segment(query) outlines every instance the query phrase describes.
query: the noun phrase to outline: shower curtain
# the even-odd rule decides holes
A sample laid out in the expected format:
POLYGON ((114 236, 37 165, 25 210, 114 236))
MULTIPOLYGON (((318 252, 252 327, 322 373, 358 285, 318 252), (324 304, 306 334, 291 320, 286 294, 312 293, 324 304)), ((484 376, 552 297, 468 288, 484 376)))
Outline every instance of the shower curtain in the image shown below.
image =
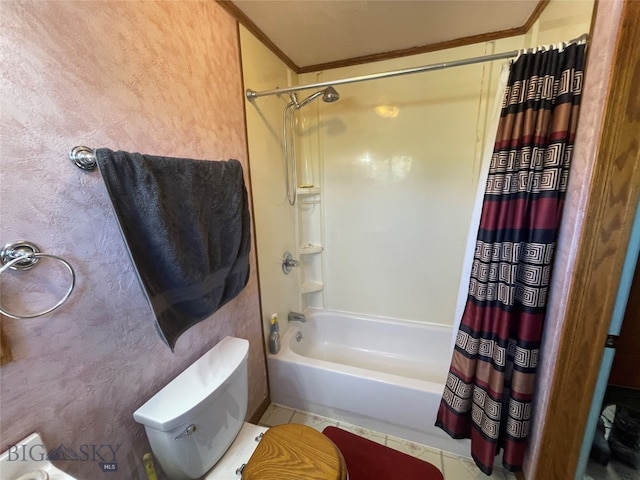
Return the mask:
POLYGON ((529 431, 535 378, 555 246, 567 184, 581 95, 585 45, 572 45, 524 53, 512 64, 489 168, 470 277, 467 300, 457 336, 449 373, 435 424, 454 438, 471 438, 471 454, 480 469, 490 476, 496 454, 503 448, 503 466, 510 471, 521 471, 529 431))
MULTIPOLYGON (((485 139, 478 178, 476 192, 467 238, 456 303, 453 325, 454 331, 458 330, 467 300, 469 280, 471 273, 476 239, 479 226, 486 181, 493 151, 504 95, 510 74, 512 61, 502 63, 491 117, 485 136, 485 139)), ((452 335, 450 348, 452 353, 455 347, 456 336, 452 335)))

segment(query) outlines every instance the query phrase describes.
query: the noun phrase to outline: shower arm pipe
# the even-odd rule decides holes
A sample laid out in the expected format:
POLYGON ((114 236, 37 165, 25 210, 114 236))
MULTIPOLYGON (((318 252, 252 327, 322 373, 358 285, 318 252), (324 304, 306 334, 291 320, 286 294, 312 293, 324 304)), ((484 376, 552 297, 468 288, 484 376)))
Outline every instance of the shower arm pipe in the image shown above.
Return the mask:
POLYGON ((474 64, 515 57, 521 53, 521 49, 512 51, 465 59, 422 66, 399 70, 389 71, 373 74, 321 82, 312 84, 282 88, 277 88, 272 90, 256 91, 249 89, 246 90, 246 97, 250 101, 258 97, 291 92, 295 92, 308 89, 326 87, 392 77, 443 69, 474 64))

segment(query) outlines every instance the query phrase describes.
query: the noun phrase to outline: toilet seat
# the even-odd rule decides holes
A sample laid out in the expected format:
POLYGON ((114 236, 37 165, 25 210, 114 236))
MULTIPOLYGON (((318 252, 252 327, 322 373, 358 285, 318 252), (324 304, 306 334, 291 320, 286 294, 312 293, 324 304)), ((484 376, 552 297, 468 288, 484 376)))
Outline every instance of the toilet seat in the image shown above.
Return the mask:
POLYGON ((295 424, 285 424, 272 427, 265 433, 242 473, 242 480, 347 480, 346 464, 340 451, 329 438, 312 428, 305 425, 295 424))

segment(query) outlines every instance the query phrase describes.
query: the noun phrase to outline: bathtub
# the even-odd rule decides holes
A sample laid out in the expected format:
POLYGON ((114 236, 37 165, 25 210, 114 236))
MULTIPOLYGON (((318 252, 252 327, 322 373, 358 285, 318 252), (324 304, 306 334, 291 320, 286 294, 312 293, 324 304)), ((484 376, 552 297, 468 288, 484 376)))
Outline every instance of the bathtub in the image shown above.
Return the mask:
POLYGON ((461 455, 469 456, 469 441, 452 439, 434 424, 449 367, 452 328, 430 323, 405 321, 339 312, 307 310, 307 323, 292 322, 281 340, 281 351, 277 354, 268 356, 269 377, 271 402, 332 418, 424 444, 461 455))

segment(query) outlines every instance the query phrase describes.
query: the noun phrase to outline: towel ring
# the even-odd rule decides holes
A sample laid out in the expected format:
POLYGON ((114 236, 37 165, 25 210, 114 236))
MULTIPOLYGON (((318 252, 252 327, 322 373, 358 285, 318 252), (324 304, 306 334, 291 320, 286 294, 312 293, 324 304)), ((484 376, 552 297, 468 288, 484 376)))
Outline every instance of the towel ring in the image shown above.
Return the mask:
POLYGON ((8 312, 0 306, 0 313, 8 317, 16 319, 27 319, 42 316, 51 312, 66 302, 75 287, 75 272, 69 263, 61 257, 51 254, 41 253, 39 249, 35 244, 25 241, 18 241, 6 245, 0 252, 0 259, 3 265, 0 269, 0 275, 9 269, 16 270, 27 270, 36 266, 41 257, 48 257, 60 261, 67 269, 71 275, 71 282, 68 290, 62 298, 53 306, 41 312, 27 315, 19 315, 8 312))

